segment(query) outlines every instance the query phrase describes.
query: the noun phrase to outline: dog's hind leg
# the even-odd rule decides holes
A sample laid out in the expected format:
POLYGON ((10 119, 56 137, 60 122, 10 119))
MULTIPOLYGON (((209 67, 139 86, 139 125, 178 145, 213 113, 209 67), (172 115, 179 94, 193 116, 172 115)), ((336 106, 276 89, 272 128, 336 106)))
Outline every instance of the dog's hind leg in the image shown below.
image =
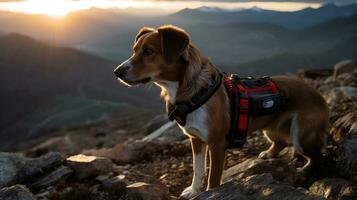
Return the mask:
POLYGON ((191 142, 193 157, 193 177, 191 186, 187 187, 181 194, 181 198, 182 197, 186 199, 190 199, 194 197, 200 193, 201 192, 200 188, 201 188, 202 181, 205 176, 206 164, 206 159, 207 145, 197 138, 190 138, 191 142))
POLYGON ((260 153, 258 157, 264 159, 273 158, 277 156, 281 150, 285 148, 287 146, 286 142, 282 140, 282 139, 275 135, 273 134, 277 134, 271 131, 267 130, 264 130, 263 132, 265 136, 271 143, 271 145, 269 149, 260 153))
POLYGON ((299 173, 305 174, 310 172, 313 168, 317 166, 320 161, 322 157, 322 151, 325 146, 326 142, 326 133, 327 127, 326 129, 327 124, 326 120, 317 116, 313 113, 294 113, 292 117, 291 126, 291 132, 290 132, 292 140, 293 145, 296 152, 306 158, 307 162, 303 167, 297 169, 299 173))

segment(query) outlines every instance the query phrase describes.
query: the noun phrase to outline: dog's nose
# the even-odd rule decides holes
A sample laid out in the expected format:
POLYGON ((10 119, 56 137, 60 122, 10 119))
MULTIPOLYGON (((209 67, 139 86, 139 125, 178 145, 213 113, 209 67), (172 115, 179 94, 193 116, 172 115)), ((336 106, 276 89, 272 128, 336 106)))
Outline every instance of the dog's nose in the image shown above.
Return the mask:
POLYGON ((130 66, 121 65, 119 66, 114 70, 114 74, 119 78, 122 78, 126 74, 130 67, 130 66))

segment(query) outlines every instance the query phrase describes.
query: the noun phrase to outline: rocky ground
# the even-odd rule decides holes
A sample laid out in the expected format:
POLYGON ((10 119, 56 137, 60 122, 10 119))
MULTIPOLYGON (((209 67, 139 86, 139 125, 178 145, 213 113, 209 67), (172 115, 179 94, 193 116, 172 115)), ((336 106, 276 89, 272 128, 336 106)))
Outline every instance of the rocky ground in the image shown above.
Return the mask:
MULTIPOLYGON (((140 140, 167 122, 165 115, 159 115, 153 112, 143 113, 128 113, 118 121, 114 118, 108 121, 80 127, 73 127, 55 132, 56 137, 38 139, 27 144, 19 144, 17 153, 0 153, 0 199, 9 200, 25 200, 40 199, 67 200, 98 199, 102 200, 127 199, 157 200, 164 199, 177 199, 184 188, 190 185, 192 174, 192 161, 190 143, 177 127, 171 128, 161 136, 151 141, 140 140)), ((294 157, 291 148, 285 148, 277 159, 262 160, 257 158, 258 154, 270 146, 260 132, 250 135, 246 144, 242 149, 228 151, 226 167, 223 178, 223 185, 210 191, 204 192, 195 199, 222 199, 229 200, 237 199, 248 200, 257 199, 288 200, 309 199, 323 199, 338 200, 357 199, 357 64, 353 62, 341 62, 332 70, 317 70, 300 72, 299 76, 318 89, 323 95, 331 110, 330 118, 331 128, 324 160, 320 167, 307 177, 296 174, 296 167, 303 165, 303 159, 294 157)))

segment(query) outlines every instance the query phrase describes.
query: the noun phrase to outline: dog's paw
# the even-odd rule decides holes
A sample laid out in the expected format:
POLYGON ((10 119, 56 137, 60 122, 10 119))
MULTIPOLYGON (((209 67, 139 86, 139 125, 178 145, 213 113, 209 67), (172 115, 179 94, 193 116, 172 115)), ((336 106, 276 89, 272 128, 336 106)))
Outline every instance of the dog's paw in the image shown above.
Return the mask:
POLYGON ((200 193, 199 189, 197 189, 191 186, 187 187, 181 194, 180 197, 186 199, 190 199, 196 196, 200 193))
POLYGON ((268 159, 273 158, 273 154, 272 156, 271 153, 267 150, 268 151, 263 151, 259 154, 258 158, 264 159, 268 159))

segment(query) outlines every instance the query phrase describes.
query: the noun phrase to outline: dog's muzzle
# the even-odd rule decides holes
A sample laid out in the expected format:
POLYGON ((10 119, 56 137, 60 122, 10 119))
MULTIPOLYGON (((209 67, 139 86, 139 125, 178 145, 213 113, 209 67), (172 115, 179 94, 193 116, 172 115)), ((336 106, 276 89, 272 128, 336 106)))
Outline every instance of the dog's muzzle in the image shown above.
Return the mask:
POLYGON ((140 84, 144 84, 150 81, 151 81, 151 77, 148 77, 140 79, 136 79, 130 74, 131 64, 129 59, 118 66, 114 71, 115 76, 123 83, 129 86, 140 84))
POLYGON ((120 65, 114 70, 114 75, 115 73, 116 77, 121 78, 121 79, 125 77, 130 68, 130 66, 126 65, 126 66, 122 64, 120 65))

